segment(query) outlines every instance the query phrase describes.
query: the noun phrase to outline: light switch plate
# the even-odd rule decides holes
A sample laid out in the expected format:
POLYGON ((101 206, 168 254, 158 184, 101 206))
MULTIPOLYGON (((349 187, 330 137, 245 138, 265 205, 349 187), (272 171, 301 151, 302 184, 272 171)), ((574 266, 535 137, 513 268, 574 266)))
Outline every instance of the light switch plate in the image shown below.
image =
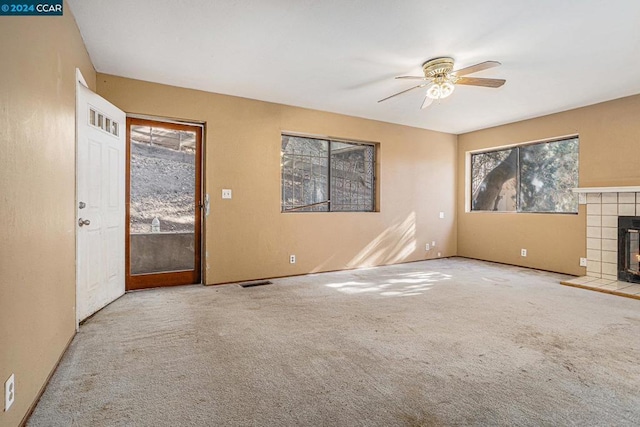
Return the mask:
POLYGON ((222 189, 222 199, 232 199, 232 190, 230 189, 222 189))
POLYGON ((440 212, 439 214, 439 218, 442 219, 446 216, 445 215, 444 212, 440 212))
POLYGON ((582 258, 581 256, 579 263, 580 266, 583 267, 587 267, 587 258, 582 258))

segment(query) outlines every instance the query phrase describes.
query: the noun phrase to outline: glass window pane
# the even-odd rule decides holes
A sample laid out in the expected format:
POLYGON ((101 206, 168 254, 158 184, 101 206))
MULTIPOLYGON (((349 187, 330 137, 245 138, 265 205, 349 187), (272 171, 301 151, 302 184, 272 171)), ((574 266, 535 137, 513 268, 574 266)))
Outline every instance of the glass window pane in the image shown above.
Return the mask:
POLYGON ((375 147, 371 145, 366 145, 332 141, 331 146, 331 211, 374 211, 374 155, 375 147))
POLYGON ((517 148, 505 150, 473 154, 471 160, 472 198, 472 211, 516 211, 517 207, 516 181, 517 161, 517 148))
POLYGON ((281 206, 282 212, 301 212, 328 211, 329 207, 328 200, 328 158, 329 142, 324 140, 283 135, 282 140, 281 176, 282 194, 281 206))
POLYGON ((626 232, 626 239, 627 243, 626 248, 626 265, 628 272, 636 275, 640 274, 640 233, 637 232, 637 230, 631 230, 626 232))
POLYGON ((519 148, 520 180, 520 211, 527 212, 578 212, 578 202, 577 195, 572 192, 571 188, 578 187, 578 138, 573 139, 523 146, 519 148))
POLYGON ((131 274, 137 274, 189 270, 194 268, 195 191, 196 177, 196 132, 181 131, 168 128, 132 125, 130 131, 131 145, 130 170, 130 200, 131 274))

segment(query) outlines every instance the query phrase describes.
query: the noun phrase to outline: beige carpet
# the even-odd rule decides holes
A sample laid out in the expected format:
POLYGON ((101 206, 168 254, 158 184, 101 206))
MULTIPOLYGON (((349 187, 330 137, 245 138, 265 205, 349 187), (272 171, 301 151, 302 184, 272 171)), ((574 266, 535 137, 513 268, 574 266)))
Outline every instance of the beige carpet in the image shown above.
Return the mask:
POLYGON ((568 276, 457 258, 361 270, 276 279, 272 285, 244 289, 236 285, 212 287, 193 286, 145 291, 125 295, 83 325, 27 425, 34 426, 398 426, 573 425, 577 426, 640 425, 640 301, 559 285, 568 276))

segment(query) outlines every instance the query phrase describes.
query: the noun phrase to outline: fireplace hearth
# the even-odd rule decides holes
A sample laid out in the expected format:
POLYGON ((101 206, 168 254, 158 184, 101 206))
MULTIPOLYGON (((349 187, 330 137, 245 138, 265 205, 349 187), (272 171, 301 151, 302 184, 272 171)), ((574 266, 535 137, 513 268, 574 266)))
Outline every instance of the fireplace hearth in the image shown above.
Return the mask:
POLYGON ((636 216, 618 216, 618 279, 625 282, 640 283, 640 217, 636 216))

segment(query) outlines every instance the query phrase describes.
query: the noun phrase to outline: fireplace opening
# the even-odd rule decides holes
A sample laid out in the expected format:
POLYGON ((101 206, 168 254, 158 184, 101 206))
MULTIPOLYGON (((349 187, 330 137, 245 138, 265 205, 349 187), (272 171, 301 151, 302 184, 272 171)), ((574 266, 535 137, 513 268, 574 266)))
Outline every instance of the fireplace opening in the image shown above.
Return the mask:
POLYGON ((628 217, 620 216, 618 219, 618 279, 627 282, 640 283, 640 217, 628 217))

